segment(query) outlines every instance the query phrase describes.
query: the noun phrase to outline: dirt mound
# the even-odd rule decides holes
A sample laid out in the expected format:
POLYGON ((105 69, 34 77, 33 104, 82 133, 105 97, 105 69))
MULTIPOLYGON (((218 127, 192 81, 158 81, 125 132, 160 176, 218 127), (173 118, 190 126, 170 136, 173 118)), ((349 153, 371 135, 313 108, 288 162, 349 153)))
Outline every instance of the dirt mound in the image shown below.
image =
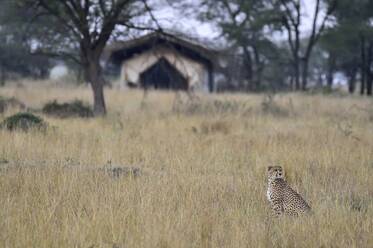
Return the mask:
POLYGON ((47 126, 47 123, 41 118, 37 116, 30 113, 25 112, 21 112, 6 118, 3 122, 0 123, 0 127, 1 129, 5 129, 11 131, 18 130, 27 131, 31 129, 45 130, 47 126))
POLYGON ((48 115, 49 115, 61 118, 75 117, 79 117, 86 118, 93 117, 93 112, 91 108, 87 105, 82 102, 83 101, 76 100, 70 103, 59 103, 55 100, 53 101, 48 103, 43 106, 42 112, 48 115))
POLYGON ((4 97, 0 96, 0 113, 2 113, 6 111, 7 109, 12 108, 18 108, 22 110, 26 108, 25 104, 20 101, 17 99, 13 97, 9 98, 4 97))

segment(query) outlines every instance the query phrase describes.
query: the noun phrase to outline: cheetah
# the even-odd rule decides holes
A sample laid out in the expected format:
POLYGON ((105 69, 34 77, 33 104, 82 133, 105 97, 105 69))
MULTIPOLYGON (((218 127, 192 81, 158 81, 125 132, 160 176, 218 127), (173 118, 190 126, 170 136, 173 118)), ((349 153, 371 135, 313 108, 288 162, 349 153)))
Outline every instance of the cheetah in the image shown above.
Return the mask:
POLYGON ((307 203, 298 193, 293 190, 285 180, 283 170, 281 166, 268 166, 268 180, 267 197, 272 209, 275 216, 279 216, 283 214, 290 216, 297 216, 304 213, 309 213, 311 210, 310 206, 307 203))

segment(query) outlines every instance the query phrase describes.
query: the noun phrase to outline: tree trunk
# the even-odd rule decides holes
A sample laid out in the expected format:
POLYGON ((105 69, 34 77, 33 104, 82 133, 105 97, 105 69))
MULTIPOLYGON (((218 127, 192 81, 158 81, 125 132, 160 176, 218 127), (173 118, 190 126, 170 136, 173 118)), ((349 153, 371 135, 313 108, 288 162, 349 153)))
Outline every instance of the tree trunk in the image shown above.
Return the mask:
POLYGON ((261 89, 262 79, 262 73, 264 69, 264 67, 262 62, 260 59, 260 55, 257 47, 255 46, 253 46, 254 57, 255 61, 255 79, 254 86, 256 91, 258 91, 261 89))
POLYGON ((93 91, 94 101, 94 112, 95 116, 102 116, 106 114, 106 107, 104 98, 103 87, 102 83, 92 83, 91 86, 93 91))
POLYGON ((361 67, 360 69, 361 77, 360 94, 363 95, 364 95, 365 91, 366 79, 366 65, 365 46, 365 40, 364 36, 361 36, 361 44, 360 42, 361 50, 361 67))
POLYGON ((369 96, 372 96, 372 90, 373 76, 372 77, 371 72, 369 76, 368 76, 366 88, 368 97, 369 96))
POLYGON ((327 86, 328 90, 330 90, 331 92, 333 85, 334 77, 334 73, 330 71, 329 70, 327 77, 327 86))
POLYGON ((317 74, 317 88, 321 89, 323 86, 323 73, 320 69, 317 74))
POLYGON ((0 65, 0 85, 1 87, 5 85, 6 78, 6 74, 4 69, 2 65, 0 65))
POLYGON ((265 67, 261 66, 257 69, 256 74, 256 79, 255 86, 257 91, 260 91, 262 88, 262 73, 264 69, 264 68, 265 67))
POLYGON ((327 86, 328 90, 329 90, 331 91, 333 86, 334 76, 334 72, 330 71, 328 71, 327 80, 327 86))
POLYGON ((295 69, 294 67, 295 73, 295 87, 297 91, 300 90, 301 87, 300 82, 300 68, 301 62, 299 53, 300 51, 300 33, 299 29, 300 17, 300 5, 298 5, 297 10, 297 21, 298 25, 296 25, 295 30, 295 46, 294 57, 295 69))
POLYGON ((304 92, 307 88, 308 80, 308 65, 309 63, 308 58, 303 58, 302 60, 303 64, 302 69, 302 89, 304 92))
POLYGON ((247 83, 244 90, 247 92, 253 89, 252 84, 253 74, 252 61, 251 54, 247 47, 245 46, 243 46, 244 58, 244 63, 246 71, 245 72, 245 77, 248 82, 247 83))
POLYGON ((357 68, 353 68, 349 74, 348 77, 348 90, 350 94, 353 94, 355 91, 356 80, 357 68))
POLYGON ((102 116, 106 114, 106 106, 104 96, 104 81, 102 77, 102 73, 101 68, 99 62, 99 56, 93 52, 86 52, 87 56, 85 56, 84 71, 86 80, 90 83, 93 91, 94 105, 93 109, 95 116, 102 116))
POLYGON ((335 65, 335 56, 330 53, 329 52, 328 63, 327 80, 327 87, 331 92, 332 88, 334 79, 335 65))
POLYGON ((104 96, 103 88, 104 84, 101 76, 100 67, 98 63, 93 63, 90 67, 90 77, 91 81, 90 81, 93 92, 94 100, 94 114, 97 116, 101 116, 106 114, 106 106, 104 96))
POLYGON ((368 54, 367 59, 366 67, 367 73, 366 71, 367 75, 366 87, 367 95, 371 96, 372 94, 373 73, 372 71, 373 53, 373 42, 369 42, 368 54))
POLYGON ((300 88, 300 77, 299 62, 299 58, 295 58, 294 65, 293 64, 294 70, 294 77, 295 89, 297 92, 300 88))

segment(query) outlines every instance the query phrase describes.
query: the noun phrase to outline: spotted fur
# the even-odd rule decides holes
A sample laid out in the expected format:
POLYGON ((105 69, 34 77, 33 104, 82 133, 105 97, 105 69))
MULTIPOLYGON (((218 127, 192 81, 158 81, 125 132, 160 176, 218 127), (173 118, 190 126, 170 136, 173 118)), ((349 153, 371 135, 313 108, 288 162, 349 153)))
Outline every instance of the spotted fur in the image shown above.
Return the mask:
POLYGON ((285 180, 283 170, 281 166, 269 166, 268 169, 268 180, 267 197, 273 211, 274 215, 279 216, 283 214, 291 216, 297 216, 304 213, 310 212, 311 208, 303 198, 295 191, 291 188, 285 180))

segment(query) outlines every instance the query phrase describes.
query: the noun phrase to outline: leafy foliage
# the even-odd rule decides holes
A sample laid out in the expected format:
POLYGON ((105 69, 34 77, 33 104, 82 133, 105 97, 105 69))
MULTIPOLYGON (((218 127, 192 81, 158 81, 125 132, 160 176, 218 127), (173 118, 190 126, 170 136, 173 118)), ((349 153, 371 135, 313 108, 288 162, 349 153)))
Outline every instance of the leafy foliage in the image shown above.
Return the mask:
MULTIPOLYGON (((361 82, 366 80, 367 78, 368 84, 372 82, 372 74, 371 70, 373 47, 373 32, 371 20, 373 16, 373 6, 371 1, 363 0, 354 1, 352 5, 350 1, 344 0, 340 0, 334 13, 335 25, 327 29, 321 40, 320 46, 327 54, 329 75, 337 71, 341 72, 348 78, 349 90, 352 94, 355 89, 355 82, 359 74, 361 82)), ((361 91, 365 92, 365 82, 361 83, 361 91)))
POLYGON ((274 15, 273 9, 269 8, 267 1, 261 1, 249 0, 245 1, 233 0, 204 0, 201 5, 203 10, 200 15, 200 19, 204 21, 209 21, 215 23, 219 28, 223 37, 228 41, 229 45, 235 48, 234 60, 239 61, 239 65, 230 63, 223 71, 229 80, 236 81, 237 87, 241 90, 255 90, 257 91, 262 89, 262 75, 266 65, 267 65, 273 50, 276 46, 265 33, 273 23, 274 15))
POLYGON ((41 35, 39 31, 42 24, 45 23, 50 23, 50 20, 45 19, 39 21, 31 22, 32 18, 35 14, 31 9, 23 9, 18 8, 18 1, 0 1, 0 7, 2 10, 0 14, 0 68, 1 80, 4 81, 10 77, 15 77, 19 76, 24 77, 45 78, 48 74, 48 71, 54 63, 50 58, 40 55, 33 54, 33 47, 36 43, 34 38, 41 35))

